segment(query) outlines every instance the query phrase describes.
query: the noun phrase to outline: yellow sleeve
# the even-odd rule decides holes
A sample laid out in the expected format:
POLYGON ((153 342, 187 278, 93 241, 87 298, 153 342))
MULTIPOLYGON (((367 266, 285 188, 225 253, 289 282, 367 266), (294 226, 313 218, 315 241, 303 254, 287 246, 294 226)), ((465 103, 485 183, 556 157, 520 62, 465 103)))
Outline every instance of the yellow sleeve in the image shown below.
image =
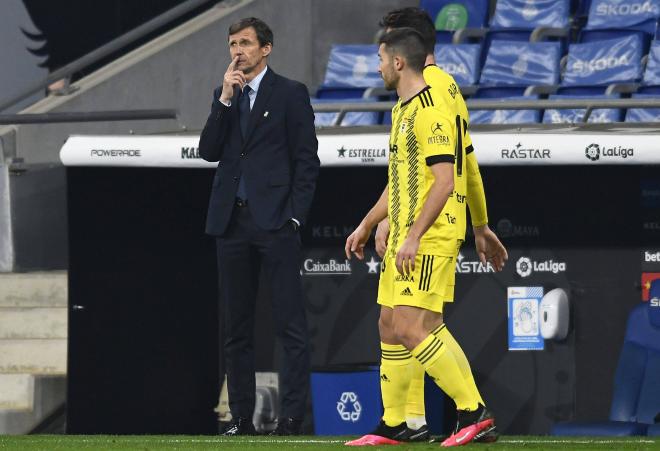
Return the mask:
POLYGON ((488 224, 488 218, 485 193, 477 159, 473 150, 471 140, 468 132, 467 136, 469 144, 466 147, 466 156, 467 184, 467 201, 473 227, 476 227, 488 224))
POLYGON ((440 111, 434 108, 428 107, 418 111, 415 121, 415 131, 421 152, 428 166, 442 162, 454 163, 455 155, 455 125, 440 111))

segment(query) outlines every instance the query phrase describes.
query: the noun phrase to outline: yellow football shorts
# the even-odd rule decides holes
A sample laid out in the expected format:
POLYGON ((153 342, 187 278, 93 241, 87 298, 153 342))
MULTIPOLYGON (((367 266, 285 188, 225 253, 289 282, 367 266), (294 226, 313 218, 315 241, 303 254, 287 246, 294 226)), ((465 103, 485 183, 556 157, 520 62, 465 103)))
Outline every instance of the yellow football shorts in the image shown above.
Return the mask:
POLYGON ((400 274, 397 270, 394 257, 387 257, 382 261, 378 292, 378 304, 392 308, 399 305, 419 307, 432 311, 442 313, 444 303, 453 301, 454 297, 455 275, 455 267, 456 257, 417 254, 415 261, 415 270, 408 276, 400 274))

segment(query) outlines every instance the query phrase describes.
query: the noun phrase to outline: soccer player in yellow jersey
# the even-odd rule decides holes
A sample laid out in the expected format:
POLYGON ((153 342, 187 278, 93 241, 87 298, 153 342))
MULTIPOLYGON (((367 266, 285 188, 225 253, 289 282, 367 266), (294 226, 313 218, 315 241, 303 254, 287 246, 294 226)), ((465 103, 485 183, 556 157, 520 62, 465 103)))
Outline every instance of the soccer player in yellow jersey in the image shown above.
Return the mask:
POLYGON ((381 39, 379 50, 381 74, 387 89, 396 89, 399 101, 392 111, 393 122, 390 138, 390 150, 387 188, 357 228, 347 239, 345 251, 349 259, 351 253, 363 259, 363 250, 373 228, 386 217, 391 221, 391 229, 388 250, 383 261, 378 296, 381 311, 390 311, 391 322, 379 321, 382 354, 381 374, 384 417, 375 432, 346 444, 355 445, 395 444, 406 439, 408 430, 405 419, 406 396, 412 373, 412 359, 417 360, 443 391, 453 399, 459 412, 459 427, 442 445, 447 446, 462 445, 482 436, 494 427, 494 419, 482 403, 477 390, 472 388, 463 374, 463 370, 450 345, 449 338, 440 333, 444 328, 442 317, 442 304, 453 297, 456 249, 460 233, 457 227, 457 205, 454 201, 455 165, 462 128, 433 95, 422 74, 427 53, 422 35, 410 27, 388 31, 381 39))
MULTIPOLYGON (((413 27, 423 36, 427 52, 426 64, 423 74, 425 80, 431 87, 431 92, 434 97, 443 103, 443 107, 455 120, 462 132, 460 141, 456 145, 463 150, 456 153, 454 192, 453 201, 457 208, 457 224, 459 232, 459 241, 456 254, 465 237, 466 225, 466 199, 470 210, 477 254, 483 264, 491 263, 496 271, 501 271, 507 258, 506 250, 488 226, 486 203, 482 180, 468 129, 469 117, 464 100, 452 76, 436 66, 433 53, 435 41, 435 28, 431 19, 423 9, 411 7, 391 11, 382 18, 380 25, 386 30, 402 27, 413 27)), ((428 436, 424 411, 424 373, 422 367, 413 362, 413 374, 407 397, 406 418, 409 428, 408 437, 412 439, 425 440, 428 436)), ((485 404, 476 388, 468 360, 459 345, 446 328, 442 327, 436 333, 444 338, 454 353, 461 366, 463 376, 479 398, 480 404, 485 404)), ((386 219, 378 227, 376 234, 376 251, 383 257, 387 244, 389 226, 386 219)), ((498 438, 494 429, 475 440, 490 443, 498 438)), ((381 309, 381 321, 391 321, 388 309, 381 309)), ((457 428, 461 427, 458 421, 457 428)))

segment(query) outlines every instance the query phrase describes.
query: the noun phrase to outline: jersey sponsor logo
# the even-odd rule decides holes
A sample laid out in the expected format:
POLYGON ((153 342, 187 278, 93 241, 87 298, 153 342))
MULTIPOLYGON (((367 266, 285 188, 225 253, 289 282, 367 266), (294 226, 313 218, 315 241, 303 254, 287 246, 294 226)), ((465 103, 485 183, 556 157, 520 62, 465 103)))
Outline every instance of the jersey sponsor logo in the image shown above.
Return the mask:
POLYGON ((302 275, 351 275, 351 265, 349 260, 340 261, 332 259, 325 261, 309 258, 304 261, 302 275))
POLYGON ((631 64, 630 55, 625 54, 618 57, 616 56, 612 56, 587 60, 576 59, 572 65, 572 70, 585 76, 594 72, 617 68, 623 66, 627 66, 631 64))
POLYGON ((407 275, 397 274, 395 278, 395 282, 414 282, 414 276, 412 275, 407 275))
MULTIPOLYGON (((466 199, 466 195, 463 195, 459 194, 456 190, 455 192, 454 190, 453 195, 458 203, 462 204, 465 203, 466 199)), ((449 196, 452 197, 452 195, 449 196)))
POLYGON ((446 218, 448 223, 451 224, 456 224, 456 217, 451 215, 452 214, 446 213, 445 212, 445 216, 446 218))
POLYGON ((595 143, 592 143, 585 148, 585 154, 586 158, 592 161, 597 161, 601 159, 612 158, 626 159, 630 157, 634 157, 634 148, 627 148, 620 146, 611 147, 601 146, 595 143))
POLYGON ((495 271, 494 267, 488 262, 485 266, 479 261, 474 261, 466 260, 463 254, 459 253, 457 257, 456 266, 456 273, 463 274, 473 274, 494 273, 495 271))
POLYGON ((437 135, 442 133, 443 132, 442 127, 442 123, 441 125, 438 121, 431 126, 431 131, 433 135, 437 135))
POLYGON ((507 149, 500 149, 501 159, 551 159, 551 150, 547 148, 525 148, 521 142, 518 142, 513 148, 507 149))
POLYGON ((516 263, 516 271, 520 277, 524 278, 529 276, 534 272, 549 272, 555 274, 566 271, 566 262, 556 262, 553 260, 536 261, 526 256, 521 256, 516 263))
POLYGON ((89 152, 91 157, 141 157, 141 151, 137 149, 93 149, 89 152))
POLYGON ((617 5, 601 3, 596 8, 596 15, 601 16, 620 16, 646 14, 657 14, 657 6, 650 0, 644 2, 626 3, 617 5))
POLYGON ((199 148, 197 147, 181 147, 181 159, 199 159, 201 158, 199 154, 199 148))
POLYGON ((436 136, 432 136, 428 137, 427 141, 429 145, 435 144, 439 145, 446 146, 450 145, 450 141, 448 136, 442 135, 434 135, 436 136))

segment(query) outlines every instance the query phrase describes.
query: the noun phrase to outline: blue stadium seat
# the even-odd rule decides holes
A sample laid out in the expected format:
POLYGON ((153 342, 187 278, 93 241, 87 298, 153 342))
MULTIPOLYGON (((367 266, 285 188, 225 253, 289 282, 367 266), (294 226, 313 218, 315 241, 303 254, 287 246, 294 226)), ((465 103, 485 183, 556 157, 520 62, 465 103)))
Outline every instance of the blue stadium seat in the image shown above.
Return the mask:
POLYGON ((505 29, 532 30, 539 27, 567 28, 569 20, 569 0, 536 0, 531 2, 527 0, 497 0, 495 12, 489 26, 493 30, 505 29))
POLYGON ((660 436, 660 424, 653 424, 655 425, 650 425, 648 428, 647 435, 650 436, 656 436, 656 437, 660 436))
POLYGON ((434 23, 437 31, 437 42, 442 43, 450 43, 455 30, 463 28, 484 28, 487 24, 488 20, 489 0, 420 0, 420 7, 428 12, 434 23))
MULTIPOLYGON (((545 109, 542 122, 546 124, 567 123, 581 123, 587 109, 545 109)), ((622 111, 618 109, 594 109, 591 113, 587 121, 589 123, 603 123, 620 122, 622 119, 622 111)), ((618 96, 590 95, 563 95, 550 95, 548 99, 556 99, 569 98, 573 99, 592 98, 618 98, 618 96)))
POLYGON ((655 40, 652 44, 649 51, 647 63, 642 82, 643 85, 648 86, 660 86, 660 41, 655 40))
POLYGON ((569 48, 567 63, 562 82, 562 87, 579 87, 590 86, 603 87, 616 83, 629 83, 640 81, 642 76, 642 44, 638 36, 634 35, 619 39, 613 39, 596 42, 575 44, 571 44, 569 48))
POLYGON ((589 10, 588 20, 585 28, 588 30, 621 29, 634 30, 642 31, 650 35, 654 35, 656 31, 657 20, 660 18, 660 6, 657 1, 627 0, 592 0, 589 10))
POLYGON ((435 46, 434 56, 437 65, 454 77, 459 86, 469 86, 474 85, 478 82, 479 76, 479 63, 481 52, 481 46, 478 44, 460 44, 456 45, 440 44, 435 46))
MULTIPOLYGON (((376 125, 380 123, 380 112, 347 112, 340 125, 343 126, 359 126, 376 125)), ((315 113, 315 126, 332 126, 339 113, 335 112, 328 113, 315 113)), ((372 98, 366 99, 347 99, 327 98, 317 99, 311 99, 312 104, 331 103, 344 101, 357 102, 371 102, 377 100, 372 98)))
MULTIPOLYGON (((568 29, 570 8, 569 0, 536 0, 531 2, 527 0, 498 0, 486 40, 487 45, 496 40, 523 41, 529 41, 533 30, 542 27, 568 29)), ((566 38, 559 39, 564 50, 566 43, 566 38)))
POLYGON ((601 0, 593 0, 589 12, 587 24, 580 33, 579 42, 592 42, 606 39, 621 38, 634 34, 640 37, 642 44, 642 50, 644 54, 648 51, 650 41, 656 32, 658 18, 660 17, 660 5, 655 1, 601 0))
MULTIPOLYGON (((645 435, 649 426, 654 424, 655 419, 660 411, 660 385, 657 378, 660 373, 660 304, 649 302, 643 302, 636 306, 629 315, 624 341, 616 371, 609 421, 585 423, 557 423, 552 430, 552 435, 575 436, 599 435, 603 436, 624 435, 645 435)), ((650 299, 660 299, 660 280, 656 280, 651 283, 650 299)), ((651 432, 658 433, 656 424, 651 432)))
POLYGON ((331 49, 324 82, 317 91, 317 98, 329 98, 340 99, 361 97, 367 87, 382 87, 383 83, 378 70, 378 45, 334 45, 331 49))
MULTIPOLYGON (((520 124, 539 123, 541 117, 540 110, 470 110, 470 124, 520 124)), ((503 97, 511 100, 516 99, 538 99, 538 96, 516 96, 512 97, 503 97)))
POLYGON ((480 86, 499 86, 522 87, 533 85, 557 85, 559 80, 560 43, 555 42, 540 42, 534 43, 514 41, 503 41, 497 40, 492 42, 481 74, 480 86))
MULTIPOLYGON (((625 122, 660 122, 660 108, 629 108, 626 113, 625 122)), ((651 98, 660 99, 660 94, 633 94, 631 98, 651 98)))

